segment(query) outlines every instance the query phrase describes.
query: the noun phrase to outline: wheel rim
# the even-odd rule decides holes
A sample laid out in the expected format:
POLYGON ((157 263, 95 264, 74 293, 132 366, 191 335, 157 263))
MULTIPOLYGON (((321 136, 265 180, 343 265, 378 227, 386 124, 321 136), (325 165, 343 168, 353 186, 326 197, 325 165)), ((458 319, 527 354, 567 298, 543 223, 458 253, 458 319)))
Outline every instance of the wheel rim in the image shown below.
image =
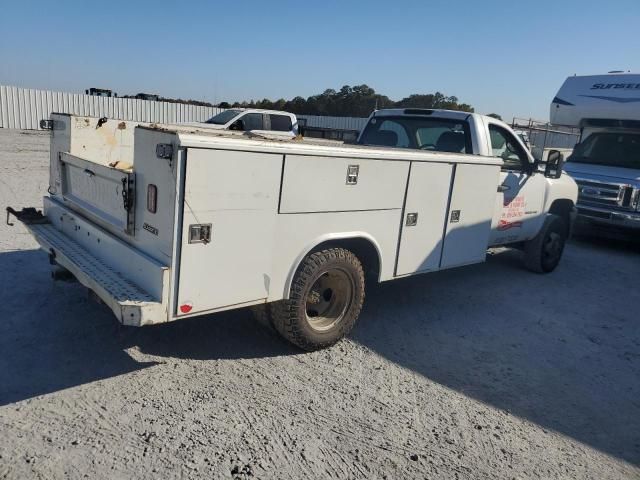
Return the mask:
POLYGON ((563 247, 563 241, 562 237, 559 233, 555 232, 550 232, 545 241, 543 248, 543 259, 546 265, 550 265, 556 262, 560 259, 562 253, 563 247))
POLYGON ((341 269, 332 269, 320 273, 307 293, 305 309, 307 320, 312 329, 320 332, 329 330, 333 328, 341 322, 352 301, 352 297, 355 287, 351 276, 345 271, 341 269))

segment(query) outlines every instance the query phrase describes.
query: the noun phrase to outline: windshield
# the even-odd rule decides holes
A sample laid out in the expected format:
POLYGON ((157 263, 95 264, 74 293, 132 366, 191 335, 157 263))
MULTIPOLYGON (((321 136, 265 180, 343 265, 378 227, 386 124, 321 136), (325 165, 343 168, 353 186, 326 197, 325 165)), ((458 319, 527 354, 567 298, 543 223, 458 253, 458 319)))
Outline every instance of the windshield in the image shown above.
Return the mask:
POLYGON ((223 125, 228 122, 243 111, 241 110, 226 110, 209 119, 204 123, 223 125))
POLYGON ((373 117, 365 128, 359 142, 363 145, 369 145, 418 149, 430 151, 438 151, 462 153, 472 153, 471 143, 468 122, 440 118, 410 117, 405 116, 391 117, 383 117, 373 117))
POLYGON ((595 164, 636 169, 640 169, 640 132, 629 133, 603 132, 601 133, 594 133, 589 136, 581 143, 576 146, 572 154, 567 160, 571 162, 595 164))

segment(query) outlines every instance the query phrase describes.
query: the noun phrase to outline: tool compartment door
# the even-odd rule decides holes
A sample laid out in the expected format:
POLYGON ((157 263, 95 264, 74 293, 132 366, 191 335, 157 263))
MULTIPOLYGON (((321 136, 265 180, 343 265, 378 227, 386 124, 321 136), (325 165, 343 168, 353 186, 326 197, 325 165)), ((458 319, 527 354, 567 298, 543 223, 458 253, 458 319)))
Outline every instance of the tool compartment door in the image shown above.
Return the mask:
POLYGON ((176 306, 175 315, 198 313, 266 298, 268 294, 273 238, 277 212, 283 155, 207 149, 189 148, 187 152, 182 207, 182 226, 176 306), (192 236, 199 234, 205 236, 209 226, 209 241, 200 241, 192 236))
POLYGON ((455 168, 453 185, 446 227, 446 232, 440 268, 448 268, 485 261, 488 245, 496 199, 499 176, 500 166, 496 165, 466 164, 458 164, 455 168))
POLYGON ((280 213, 304 213, 376 210, 402 208, 409 162, 348 158, 287 155, 285 161, 280 208, 280 213))
POLYGON ((453 165, 445 163, 434 163, 412 162, 410 172, 401 231, 400 246, 396 271, 397 276, 434 270, 439 268, 448 202, 451 185, 453 165))

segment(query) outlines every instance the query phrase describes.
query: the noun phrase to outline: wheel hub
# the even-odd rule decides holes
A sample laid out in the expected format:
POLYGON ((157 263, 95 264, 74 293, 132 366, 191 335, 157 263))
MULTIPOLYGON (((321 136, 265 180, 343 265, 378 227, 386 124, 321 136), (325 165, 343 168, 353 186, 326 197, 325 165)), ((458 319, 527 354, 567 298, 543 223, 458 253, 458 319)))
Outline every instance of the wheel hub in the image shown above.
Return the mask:
POLYGON ((554 260, 560 256, 562 249, 562 245, 561 236, 555 232, 551 232, 548 237, 544 247, 544 253, 547 260, 554 260))
POLYGON ((321 294, 317 290, 313 290, 311 291, 310 291, 307 299, 307 303, 313 305, 319 304, 321 300, 321 294))
POLYGON ((309 325, 316 331, 324 331, 332 328, 341 321, 351 302, 352 294, 355 288, 349 275, 344 271, 340 269, 334 269, 320 273, 308 293, 306 299, 306 314, 309 325))

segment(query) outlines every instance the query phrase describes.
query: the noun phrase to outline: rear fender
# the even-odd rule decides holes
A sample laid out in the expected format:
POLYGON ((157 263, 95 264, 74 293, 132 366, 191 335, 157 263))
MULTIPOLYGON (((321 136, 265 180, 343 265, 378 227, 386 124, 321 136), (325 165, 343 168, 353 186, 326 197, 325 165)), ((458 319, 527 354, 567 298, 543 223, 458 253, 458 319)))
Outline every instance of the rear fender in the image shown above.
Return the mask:
POLYGON ((380 276, 383 269, 383 258, 381 254, 380 246, 373 236, 365 232, 343 232, 339 233, 325 234, 316 238, 307 244, 303 250, 296 258, 290 269, 285 282, 283 294, 283 299, 288 299, 294 276, 305 257, 310 253, 321 248, 324 243, 333 247, 339 247, 341 241, 346 241, 356 239, 361 239, 366 241, 372 245, 377 254, 378 266, 378 281, 382 280, 380 276))

